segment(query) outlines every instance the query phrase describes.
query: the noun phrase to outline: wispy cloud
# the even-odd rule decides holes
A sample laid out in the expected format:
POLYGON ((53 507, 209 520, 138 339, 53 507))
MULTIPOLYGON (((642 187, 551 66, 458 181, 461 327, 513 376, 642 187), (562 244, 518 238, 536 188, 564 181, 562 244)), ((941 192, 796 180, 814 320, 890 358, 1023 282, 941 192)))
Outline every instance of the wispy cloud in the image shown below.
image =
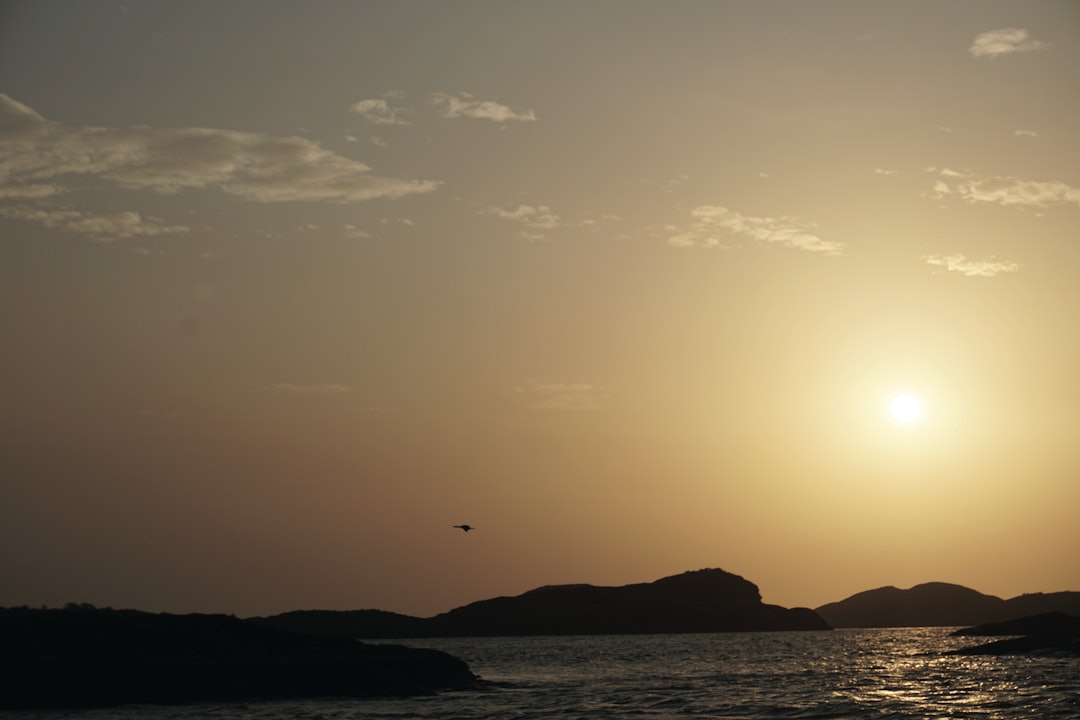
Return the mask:
POLYGON ((88 235, 99 241, 108 241, 143 236, 184 233, 189 231, 188 227, 180 225, 168 225, 155 218, 143 217, 140 213, 129 211, 103 215, 67 209, 50 209, 21 206, 0 207, 0 217, 4 217, 32 222, 55 229, 88 235))
POLYGON ((958 272, 966 276, 993 277, 1005 273, 1015 272, 1022 266, 1014 262, 994 259, 980 260, 971 260, 960 254, 952 254, 950 255, 929 255, 922 258, 928 264, 944 267, 949 271, 958 272))
POLYGON ((553 229, 561 225, 561 218, 547 206, 536 206, 521 204, 515 208, 509 209, 497 207, 489 207, 481 213, 497 216, 504 219, 525 224, 530 227, 544 229, 553 229))
POLYGON ((256 392, 291 395, 330 395, 350 393, 354 389, 350 386, 338 384, 304 384, 278 383, 256 388, 256 392))
POLYGON ((1051 47, 1048 43, 1031 39, 1029 32, 1025 29, 1017 28, 1003 28, 982 33, 977 35, 969 49, 972 56, 977 57, 994 58, 1001 55, 1016 53, 1040 51, 1051 47))
POLYGON ((0 199, 19 199, 28 200, 54 196, 64 192, 63 188, 57 185, 47 184, 27 184, 21 185, 0 186, 0 199))
POLYGON ((383 198, 393 198, 433 191, 440 183, 426 180, 405 180, 372 175, 369 166, 334 153, 309 140, 293 136, 276 136, 228 130, 186 127, 174 128, 135 127, 124 129, 64 125, 47 120, 28 107, 0 93, 0 192, 16 192, 12 188, 26 188, 28 183, 82 176, 105 179, 129 189, 149 189, 161 193, 174 193, 189 189, 215 188, 232 195, 259 202, 301 201, 347 203, 383 198))
POLYGON ((672 193, 679 187, 689 182, 690 178, 689 176, 684 174, 685 175, 680 175, 673 178, 664 183, 663 188, 665 193, 672 193))
POLYGON ((533 110, 517 111, 503 104, 489 100, 479 100, 467 93, 456 94, 436 93, 431 96, 431 102, 438 107, 441 115, 446 118, 459 118, 463 117, 488 120, 496 122, 532 122, 538 120, 533 110))
POLYGON ((928 168, 929 172, 937 174, 941 179, 935 182, 933 192, 936 197, 958 196, 972 203, 993 203, 1008 206, 1045 207, 1058 204, 1080 205, 1080 190, 1058 181, 1045 182, 1002 176, 985 176, 967 171, 963 172, 947 169, 928 168))
POLYGON ((349 223, 344 225, 343 228, 345 233, 345 237, 349 239, 365 239, 369 237, 369 233, 361 229, 354 224, 349 223))
POLYGON ((532 409, 545 410, 559 410, 580 411, 596 409, 600 406, 595 395, 596 389, 594 385, 585 383, 564 384, 560 383, 548 383, 531 380, 523 386, 516 387, 515 392, 525 395, 528 399, 528 407, 532 409))
POLYGON ((897 174, 899 171, 892 169, 874 168, 873 174, 883 176, 888 176, 897 174))
POLYGON ((816 234, 814 224, 786 217, 777 218, 748 216, 721 206, 702 205, 691 209, 692 223, 684 228, 668 228, 676 233, 668 237, 668 243, 677 247, 725 247, 729 238, 741 238, 829 255, 841 254, 845 246, 840 242, 824 240, 816 234))
POLYGON ((593 217, 587 218, 581 221, 581 225, 586 226, 596 226, 602 223, 617 222, 621 220, 620 216, 610 213, 604 213, 597 217, 593 217))
POLYGON ((349 107, 350 112, 360 115, 367 123, 385 125, 406 125, 411 124, 405 118, 409 111, 404 108, 393 106, 392 101, 400 97, 400 93, 390 92, 379 98, 361 99, 349 107))
POLYGON ((1038 133, 1030 130, 1018 129, 1013 132, 1013 136, 1024 137, 1038 137, 1038 133))

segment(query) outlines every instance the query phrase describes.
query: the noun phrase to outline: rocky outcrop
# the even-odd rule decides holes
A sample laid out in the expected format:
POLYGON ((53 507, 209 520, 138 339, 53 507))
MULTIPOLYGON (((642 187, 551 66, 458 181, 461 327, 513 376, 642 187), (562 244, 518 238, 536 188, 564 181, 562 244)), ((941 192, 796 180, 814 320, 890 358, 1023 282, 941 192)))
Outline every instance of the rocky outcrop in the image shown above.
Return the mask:
POLYGON ((362 697, 423 694, 471 686, 477 679, 463 662, 440 651, 365 644, 353 640, 297 634, 224 615, 173 615, 93 609, 41 610, 18 608, 0 610, 0 709, 74 708, 133 703, 175 704, 333 696, 362 697))
POLYGON ((1026 594, 1007 600, 954 584, 935 582, 918 585, 905 590, 890 586, 862 592, 841 601, 819 606, 815 611, 827 622, 836 628, 861 627, 973 626, 1048 612, 1063 612, 1080 614, 1080 592, 1067 592, 1026 594))
MULTIPOLYGON (((661 579, 654 582, 611 587, 584 584, 541 587, 514 597, 499 597, 475 602, 434 617, 406 623, 397 615, 384 625, 368 610, 365 615, 325 612, 308 618, 313 624, 291 626, 348 637, 376 638, 401 637, 624 634, 790 630, 822 630, 830 628, 812 609, 790 609, 762 603, 757 586, 739 576, 717 569, 704 569, 661 579)), ((288 619, 278 616, 263 619, 274 626, 305 619, 294 615, 288 619)))
POLYGON ((1050 612, 1036 615, 1023 617, 1001 622, 991 623, 959 629, 950 634, 955 637, 968 636, 1004 636, 1065 634, 1080 636, 1080 616, 1059 612, 1050 612))
POLYGON ((957 650, 953 654, 972 655, 1006 655, 1019 654, 1080 656, 1080 616, 1057 612, 1051 612, 997 623, 992 623, 953 631, 952 636, 1018 636, 957 650))

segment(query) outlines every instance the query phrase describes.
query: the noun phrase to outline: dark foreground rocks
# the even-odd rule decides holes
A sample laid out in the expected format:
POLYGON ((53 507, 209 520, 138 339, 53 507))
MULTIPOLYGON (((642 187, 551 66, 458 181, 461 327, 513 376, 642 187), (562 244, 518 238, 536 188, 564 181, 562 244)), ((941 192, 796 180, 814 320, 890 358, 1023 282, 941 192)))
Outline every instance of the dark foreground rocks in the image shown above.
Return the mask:
POLYGON ((368 645, 353 640, 303 635, 224 615, 174 615, 91 609, 42 610, 15 608, 0 610, 0 709, 75 708, 134 703, 169 704, 263 700, 328 696, 349 697, 403 696, 470 687, 477 679, 464 662, 443 652, 390 645, 368 645))
POLYGON ((954 651, 956 655, 1033 655, 1080 656, 1080 616, 1057 612, 1051 612, 1002 622, 986 624, 954 631, 952 636, 1010 636, 1003 639, 954 651))

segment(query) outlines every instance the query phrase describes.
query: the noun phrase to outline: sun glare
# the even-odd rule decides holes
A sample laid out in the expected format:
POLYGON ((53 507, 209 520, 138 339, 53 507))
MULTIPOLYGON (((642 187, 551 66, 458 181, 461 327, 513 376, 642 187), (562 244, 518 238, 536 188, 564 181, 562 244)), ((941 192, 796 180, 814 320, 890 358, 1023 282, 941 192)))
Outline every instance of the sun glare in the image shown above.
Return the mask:
POLYGON ((904 424, 909 424, 918 420, 922 414, 922 405, 920 400, 916 396, 908 394, 901 394, 894 397, 890 404, 890 415, 898 422, 904 424))

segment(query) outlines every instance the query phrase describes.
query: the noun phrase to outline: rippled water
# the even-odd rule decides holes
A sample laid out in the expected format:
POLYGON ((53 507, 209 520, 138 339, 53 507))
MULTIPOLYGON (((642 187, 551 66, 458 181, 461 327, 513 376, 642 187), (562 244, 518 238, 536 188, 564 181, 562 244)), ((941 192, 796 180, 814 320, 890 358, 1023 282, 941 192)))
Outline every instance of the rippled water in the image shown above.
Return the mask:
POLYGON ((1005 718, 1080 718, 1080 658, 951 656, 943 652, 972 643, 972 638, 950 638, 945 628, 814 632, 533 638, 468 638, 399 641, 403 644, 443 649, 465 660, 486 682, 482 689, 414 699, 372 700, 324 700, 178 707, 133 706, 79 713, 32 713, 20 717, 48 719, 79 716, 97 720, 188 720, 194 718, 219 718, 223 720, 356 719, 502 720, 516 718, 1005 718))

